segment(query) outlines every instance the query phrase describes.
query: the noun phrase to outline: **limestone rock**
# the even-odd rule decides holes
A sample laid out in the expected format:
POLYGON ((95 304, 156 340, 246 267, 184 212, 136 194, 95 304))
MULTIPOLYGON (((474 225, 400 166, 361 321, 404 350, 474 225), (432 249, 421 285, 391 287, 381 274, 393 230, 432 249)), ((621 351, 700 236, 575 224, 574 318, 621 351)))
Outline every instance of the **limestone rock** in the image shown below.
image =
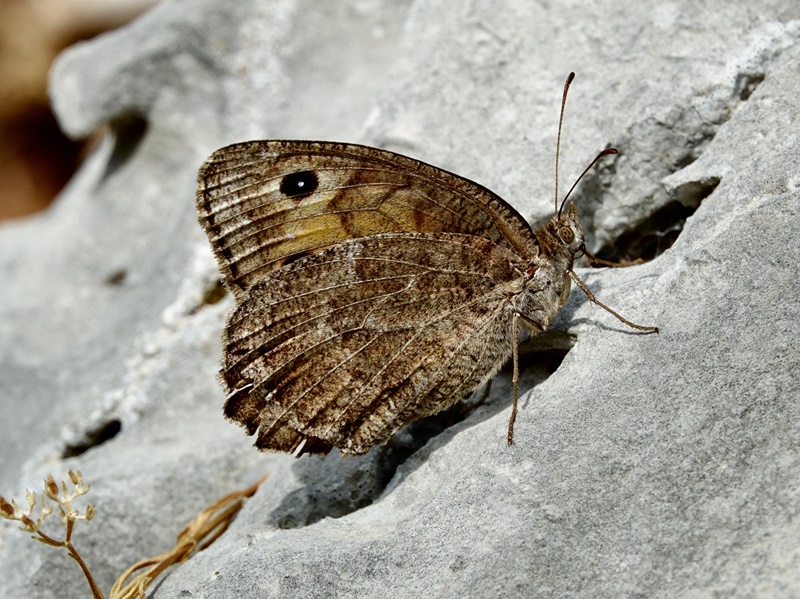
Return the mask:
MULTIPOLYGON (((150 596, 237 597, 786 596, 800 595, 800 290, 795 271, 800 259, 800 148, 796 132, 800 118, 800 22, 794 2, 662 4, 658 3, 570 5, 480 1, 457 7, 441 0, 328 2, 294 0, 229 2, 166 1, 130 25, 68 50, 53 68, 52 101, 65 130, 77 137, 109 124, 101 143, 47 214, 0 226, 0 493, 16 497, 46 476, 77 467, 92 486, 97 518, 77 528, 74 539, 105 590, 134 561, 166 551, 182 527, 204 506, 271 470, 273 474, 217 543, 170 572, 150 596), (552 168, 561 85, 570 69, 578 73, 567 108, 561 182, 570 182, 601 148, 615 146, 621 154, 592 174, 575 197, 595 249, 612 246, 625 235, 665 235, 675 205, 694 210, 673 246, 651 262, 627 269, 579 271, 598 298, 637 322, 660 325, 660 336, 638 336, 575 291, 548 339, 561 349, 526 356, 527 400, 518 418, 515 446, 504 445, 511 396, 508 373, 501 374, 488 403, 452 426, 445 418, 419 424, 361 459, 307 458, 259 454, 239 428, 223 419, 216 376, 220 332, 232 299, 220 299, 215 264, 194 213, 194 178, 199 164, 215 147, 250 138, 315 138, 368 143, 407 153, 480 182, 502 195, 535 223, 552 212, 552 168), (563 360, 553 374, 536 366, 555 358, 563 360)), ((30 541, 11 525, 0 528, 0 597, 86 597, 86 581, 67 555, 30 541)))

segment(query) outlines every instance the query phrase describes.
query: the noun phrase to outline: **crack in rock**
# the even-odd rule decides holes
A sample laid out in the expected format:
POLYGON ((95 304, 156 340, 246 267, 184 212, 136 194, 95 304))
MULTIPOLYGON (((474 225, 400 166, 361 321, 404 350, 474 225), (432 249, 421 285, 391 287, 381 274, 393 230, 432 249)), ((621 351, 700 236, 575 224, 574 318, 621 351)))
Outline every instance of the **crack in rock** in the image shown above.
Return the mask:
MULTIPOLYGON (((311 525, 327 517, 338 518, 369 506, 398 484, 396 474, 402 465, 404 478, 425 462, 425 455, 420 450, 434 447, 465 427, 471 427, 510 408, 512 394, 512 371, 510 361, 493 380, 490 394, 485 403, 481 403, 482 388, 450 408, 430 417, 411 423, 396 433, 386 445, 376 447, 363 457, 342 457, 337 453, 322 457, 306 456, 297 461, 293 469, 300 486, 286 495, 270 515, 270 519, 275 526, 282 529, 300 528, 311 525), (465 421, 465 425, 456 430, 456 425, 465 421)), ((520 345, 520 370, 519 393, 523 408, 528 390, 543 382, 556 371, 574 342, 574 338, 560 330, 534 337, 520 345)), ((501 427, 497 433, 499 438, 505 439, 505 428, 501 427)))

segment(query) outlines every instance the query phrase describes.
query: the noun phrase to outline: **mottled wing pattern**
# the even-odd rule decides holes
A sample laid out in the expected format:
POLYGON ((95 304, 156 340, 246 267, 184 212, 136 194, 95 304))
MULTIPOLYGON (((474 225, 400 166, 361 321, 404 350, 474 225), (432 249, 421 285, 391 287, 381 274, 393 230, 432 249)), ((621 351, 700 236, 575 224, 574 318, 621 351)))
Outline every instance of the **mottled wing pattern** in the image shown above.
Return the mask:
POLYGON ((353 144, 303 141, 252 141, 229 146, 216 151, 200 169, 196 202, 200 221, 208 235, 228 288, 238 299, 271 272, 303 256, 321 251, 344 241, 389 232, 451 232, 480 236, 527 258, 536 253, 530 227, 516 211, 491 191, 466 179, 410 158, 390 152, 353 144))
POLYGON ((224 408, 227 416, 243 424, 251 435, 258 431, 258 448, 292 452, 305 440, 305 450, 325 452, 335 445, 345 453, 362 454, 412 420, 441 411, 487 380, 510 355, 515 340, 512 328, 513 311, 508 298, 524 284, 524 268, 509 250, 489 240, 467 235, 441 234, 380 234, 339 244, 320 253, 299 259, 252 286, 231 316, 224 336, 225 354, 222 376, 231 395, 224 408))

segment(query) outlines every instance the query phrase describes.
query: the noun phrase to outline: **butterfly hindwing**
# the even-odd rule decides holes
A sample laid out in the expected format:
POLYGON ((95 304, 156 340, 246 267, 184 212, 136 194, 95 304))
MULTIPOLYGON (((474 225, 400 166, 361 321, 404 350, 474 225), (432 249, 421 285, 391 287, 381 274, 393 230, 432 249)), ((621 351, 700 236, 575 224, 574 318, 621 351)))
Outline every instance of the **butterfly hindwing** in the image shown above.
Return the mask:
POLYGON ((232 396, 226 405, 226 414, 258 434, 257 447, 292 451, 302 440, 340 447, 345 453, 362 454, 408 422, 442 410, 484 382, 512 352, 513 335, 507 293, 524 275, 514 265, 513 254, 489 240, 458 234, 381 234, 342 243, 318 254, 301 259, 267 276, 251 289, 230 318, 224 338, 225 354, 222 377, 232 396))

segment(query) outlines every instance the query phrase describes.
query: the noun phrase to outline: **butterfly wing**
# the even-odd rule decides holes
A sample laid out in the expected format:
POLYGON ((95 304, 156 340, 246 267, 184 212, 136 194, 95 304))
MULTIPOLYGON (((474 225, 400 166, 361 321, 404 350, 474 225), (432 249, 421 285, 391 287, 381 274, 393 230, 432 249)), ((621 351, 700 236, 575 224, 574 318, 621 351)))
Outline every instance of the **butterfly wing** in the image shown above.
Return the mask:
POLYGON ((299 260, 269 275, 252 287, 229 320, 224 338, 225 352, 222 377, 231 394, 224 408, 227 416, 243 424, 251 435, 258 431, 257 448, 292 452, 305 440, 307 449, 327 451, 333 445, 350 454, 363 454, 412 420, 441 411, 487 380, 510 355, 514 339, 509 298, 525 278, 511 252, 488 239, 458 234, 408 234, 382 234, 344 242, 317 254, 299 260))
POLYGON ((200 221, 210 240, 228 289, 239 299, 269 273, 302 256, 322 251, 344 241, 389 232, 453 232, 482 237, 510 250, 523 258, 530 258, 536 252, 530 226, 511 206, 486 188, 461 177, 413 159, 390 152, 353 144, 303 141, 254 141, 231 145, 216 151, 200 169, 196 202, 200 221))

